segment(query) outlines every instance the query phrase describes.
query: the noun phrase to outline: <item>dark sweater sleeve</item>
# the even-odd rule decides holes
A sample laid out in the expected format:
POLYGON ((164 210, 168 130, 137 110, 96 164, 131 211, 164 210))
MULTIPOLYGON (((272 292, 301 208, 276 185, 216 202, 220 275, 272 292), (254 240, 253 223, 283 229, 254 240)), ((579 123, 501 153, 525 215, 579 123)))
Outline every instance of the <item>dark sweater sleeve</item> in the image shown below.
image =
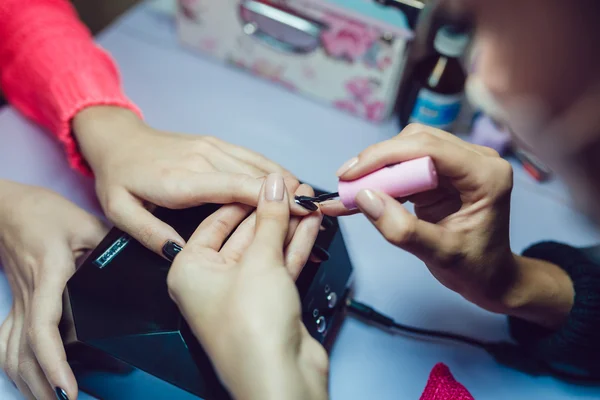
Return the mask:
POLYGON ((564 269, 573 281, 575 294, 574 304, 567 321, 557 330, 551 330, 515 317, 508 317, 511 336, 534 357, 556 371, 585 379, 600 380, 600 263, 594 255, 593 249, 580 249, 554 242, 543 242, 530 247, 524 252, 523 256, 548 261, 564 269))

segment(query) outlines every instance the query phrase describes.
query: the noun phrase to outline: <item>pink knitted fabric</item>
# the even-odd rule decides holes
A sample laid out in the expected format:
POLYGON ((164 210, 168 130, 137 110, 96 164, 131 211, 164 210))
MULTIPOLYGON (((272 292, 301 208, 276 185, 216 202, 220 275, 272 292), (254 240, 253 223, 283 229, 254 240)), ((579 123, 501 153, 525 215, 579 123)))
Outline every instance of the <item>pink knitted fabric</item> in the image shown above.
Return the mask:
POLYGON ((424 392, 419 400, 475 400, 466 389, 464 386, 457 382, 446 365, 439 363, 434 368, 430 374, 428 382, 424 392))
POLYGON ((113 105, 128 108, 140 115, 140 111, 122 92, 118 71, 112 59, 106 52, 95 45, 87 28, 80 22, 74 9, 67 0, 0 0, 0 86, 7 100, 24 115, 53 133, 64 144, 70 164, 81 172, 89 173, 87 165, 80 154, 71 132, 71 120, 81 109, 95 105, 113 105))

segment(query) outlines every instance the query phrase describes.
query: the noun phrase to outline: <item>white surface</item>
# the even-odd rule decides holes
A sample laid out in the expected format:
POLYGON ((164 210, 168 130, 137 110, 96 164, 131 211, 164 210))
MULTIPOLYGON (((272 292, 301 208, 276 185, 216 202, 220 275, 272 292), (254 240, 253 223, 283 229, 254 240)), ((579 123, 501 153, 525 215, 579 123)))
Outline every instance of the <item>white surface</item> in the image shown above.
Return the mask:
MULTIPOLYGON (((340 164, 370 144, 393 136, 397 132, 394 123, 375 126, 293 95, 266 83, 179 49, 170 22, 150 9, 141 7, 129 14, 101 36, 100 41, 115 57, 122 71, 126 91, 145 112, 148 122, 159 128, 196 134, 208 133, 261 152, 286 166, 304 180, 326 189, 335 189, 334 172, 340 164)), ((482 351, 447 343, 433 343, 389 335, 350 319, 345 322, 331 357, 331 391, 333 400, 374 399, 419 399, 432 366, 443 361, 478 400, 535 399, 553 400, 600 398, 600 390, 569 385, 547 378, 533 378, 499 366, 482 351)), ((418 260, 386 243, 363 217, 357 216, 344 220, 343 227, 356 271, 356 298, 376 307, 403 322, 417 326, 450 330, 490 340, 507 338, 505 318, 481 311, 437 283, 418 260)), ((0 112, 0 177, 52 188, 89 210, 97 211, 91 183, 69 171, 58 146, 47 136, 9 108, 0 112)), ((537 240, 552 239, 578 245, 598 243, 600 236, 566 205, 560 185, 535 185, 517 168, 514 194, 511 232, 514 250, 519 251, 537 240)), ((4 318, 12 302, 5 277, 0 273, 0 318, 4 318)), ((21 398, 3 376, 0 380, 0 398, 6 400, 21 398)))

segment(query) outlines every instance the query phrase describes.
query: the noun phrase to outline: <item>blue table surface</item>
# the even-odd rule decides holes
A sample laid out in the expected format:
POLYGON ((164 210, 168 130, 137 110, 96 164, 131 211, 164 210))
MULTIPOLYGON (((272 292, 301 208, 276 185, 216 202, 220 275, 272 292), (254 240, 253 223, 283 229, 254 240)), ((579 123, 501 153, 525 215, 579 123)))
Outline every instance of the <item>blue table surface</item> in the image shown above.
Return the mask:
MULTIPOLYGON (((280 163, 311 184, 333 191, 336 185, 334 172, 340 164, 370 144, 390 138, 398 132, 394 122, 373 125, 290 93, 179 47, 173 20, 147 3, 133 9, 98 37, 99 43, 112 53, 120 67, 126 92, 143 110, 149 123, 158 128, 194 134, 210 134, 260 152, 280 163)), ((551 400, 600 398, 600 389, 574 386, 548 377, 534 378, 498 365, 483 351, 460 345, 426 341, 390 335, 349 318, 343 326, 331 356, 331 399, 419 399, 432 366, 443 361, 477 399, 538 399, 551 400)), ((355 269, 355 296, 404 323, 421 327, 448 330, 487 340, 508 339, 506 318, 479 309, 439 284, 416 258, 388 244, 361 215, 343 219, 343 229, 355 269)), ((60 148, 54 140, 10 108, 0 110, 0 177, 51 188, 88 210, 100 215, 91 182, 69 170, 60 148)), ((575 245, 592 245, 600 240, 598 232, 573 210, 563 186, 558 181, 541 185, 533 182, 519 166, 515 166, 515 187, 512 200, 511 237, 513 249, 518 252, 538 240, 556 240, 575 245)), ((0 272, 0 319, 8 313, 12 299, 4 274, 0 272)), ((11 400, 21 398, 6 378, 0 377, 0 399, 11 400)), ((82 393, 80 399, 91 399, 82 393)))

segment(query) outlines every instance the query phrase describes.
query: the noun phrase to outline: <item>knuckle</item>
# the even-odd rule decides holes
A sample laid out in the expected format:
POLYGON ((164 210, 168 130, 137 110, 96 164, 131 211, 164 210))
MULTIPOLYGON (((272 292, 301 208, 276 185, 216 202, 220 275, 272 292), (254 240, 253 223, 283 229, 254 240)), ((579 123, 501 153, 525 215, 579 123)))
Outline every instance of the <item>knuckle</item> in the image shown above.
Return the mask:
POLYGON ((219 141, 216 137, 212 136, 204 136, 193 141, 192 148, 195 153, 205 154, 208 152, 212 151, 216 148, 219 141))
POLYGON ((104 203, 104 210, 108 218, 112 220, 118 220, 121 213, 122 208, 121 206, 121 202, 117 193, 115 192, 110 192, 105 196, 104 203))
POLYGON ((490 147, 484 146, 480 146, 481 151, 487 156, 490 157, 496 158, 500 158, 500 156, 499 152, 494 149, 490 147))
POLYGON ((217 143, 221 142, 220 141, 218 138, 212 135, 203 135, 198 142, 207 142, 212 144, 217 143))
POLYGON ((496 181, 498 186, 498 190, 500 194, 506 194, 511 192, 513 187, 513 169, 510 163, 502 158, 498 158, 495 162, 495 176, 497 176, 496 181))
POLYGON ((411 135, 416 134, 420 132, 425 132, 431 128, 419 123, 411 123, 405 127, 398 136, 403 135, 411 135))
POLYGON ((217 218, 212 222, 213 228, 219 237, 220 236, 225 236, 225 237, 229 236, 229 233, 234 229, 233 224, 232 224, 225 219, 223 218, 217 218))
POLYGON ((401 225, 395 225, 389 229, 384 229, 382 233, 388 242, 397 246, 401 246, 409 244, 413 242, 414 240, 416 229, 416 218, 409 218, 401 225))
POLYGON ((437 146, 439 142, 439 138, 438 138, 429 132, 423 132, 415 134, 414 137, 415 139, 420 145, 425 146, 430 148, 434 146, 437 146))

